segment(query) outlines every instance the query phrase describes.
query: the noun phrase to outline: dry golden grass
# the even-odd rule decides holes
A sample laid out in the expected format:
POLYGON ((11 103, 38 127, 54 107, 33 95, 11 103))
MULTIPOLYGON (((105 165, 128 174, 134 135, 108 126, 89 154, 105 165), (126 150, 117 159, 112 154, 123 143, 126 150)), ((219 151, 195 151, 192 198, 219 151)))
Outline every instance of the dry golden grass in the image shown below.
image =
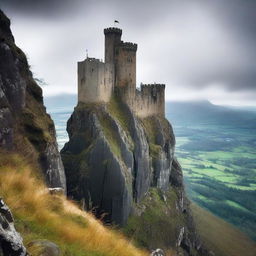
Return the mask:
MULTIPOLYGON (((38 229, 42 228, 42 230, 47 228, 50 238, 59 244, 64 244, 71 248, 73 245, 80 249, 79 255, 110 255, 117 256, 121 255, 126 256, 142 256, 147 254, 147 253, 134 247, 132 244, 119 233, 109 228, 103 226, 101 222, 97 220, 89 213, 82 211, 73 203, 69 201, 63 196, 54 196, 49 194, 47 189, 41 181, 31 172, 30 167, 22 162, 19 157, 14 155, 9 157, 9 162, 0 158, 0 195, 7 203, 18 220, 18 229, 23 219, 30 223, 19 229, 24 237, 26 245, 35 236, 30 234, 29 225, 38 229)), ((49 239, 48 237, 35 235, 36 238, 49 239)), ((65 255, 70 255, 67 248, 65 255)), ((34 232, 31 227, 31 233, 34 232)))

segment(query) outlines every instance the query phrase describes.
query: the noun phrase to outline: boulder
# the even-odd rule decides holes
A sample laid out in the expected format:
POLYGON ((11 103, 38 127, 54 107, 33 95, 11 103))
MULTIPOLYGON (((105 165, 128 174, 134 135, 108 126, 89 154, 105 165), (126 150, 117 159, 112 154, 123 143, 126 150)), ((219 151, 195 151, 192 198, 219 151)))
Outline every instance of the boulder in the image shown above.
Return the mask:
POLYGON ((46 240, 37 240, 30 242, 28 245, 28 251, 34 256, 60 256, 61 254, 61 252, 58 246, 54 243, 50 241, 46 240))
POLYGON ((12 214, 10 210, 6 204, 4 203, 3 199, 0 198, 0 255, 7 256, 23 256, 27 255, 27 253, 26 249, 23 244, 22 238, 18 232, 16 230, 14 226, 14 222, 12 214))

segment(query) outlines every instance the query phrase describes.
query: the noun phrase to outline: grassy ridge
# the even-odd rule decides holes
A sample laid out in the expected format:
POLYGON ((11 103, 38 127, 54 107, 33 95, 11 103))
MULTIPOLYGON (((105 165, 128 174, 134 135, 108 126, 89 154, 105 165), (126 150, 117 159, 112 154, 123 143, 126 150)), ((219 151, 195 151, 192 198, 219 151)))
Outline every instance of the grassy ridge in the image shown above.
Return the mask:
MULTIPOLYGON (((117 256, 121 255, 128 256, 132 255, 137 256, 144 256, 146 253, 136 248, 119 233, 111 229, 105 227, 89 213, 80 210, 76 205, 69 201, 63 196, 51 196, 41 180, 34 176, 29 165, 25 164, 24 160, 16 155, 12 155, 4 156, 1 152, 0 167, 0 194, 12 210, 16 221, 16 227, 23 237, 26 247, 32 240, 39 239, 47 239, 57 244, 61 249, 63 255, 70 255, 117 256)), ((36 255, 33 251, 29 251, 32 255, 36 255)))
POLYGON ((256 256, 256 245, 253 241, 233 226, 229 224, 221 219, 213 215, 209 212, 200 207, 195 204, 191 204, 191 208, 193 213, 194 219, 198 229, 201 237, 205 243, 207 247, 213 251, 216 256, 256 256))

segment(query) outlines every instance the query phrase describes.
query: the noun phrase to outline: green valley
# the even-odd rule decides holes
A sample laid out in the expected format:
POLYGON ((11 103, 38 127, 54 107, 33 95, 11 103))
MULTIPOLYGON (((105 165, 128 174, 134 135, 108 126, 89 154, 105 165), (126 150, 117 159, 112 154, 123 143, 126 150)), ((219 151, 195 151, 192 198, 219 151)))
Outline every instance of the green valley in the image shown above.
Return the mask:
POLYGON ((236 110, 223 107, 215 106, 206 102, 190 104, 190 108, 180 103, 172 104, 172 108, 176 107, 176 109, 169 108, 168 118, 173 123, 176 136, 176 153, 183 169, 187 192, 190 199, 220 217, 233 224, 246 233, 253 239, 256 240, 256 204, 255 204, 256 192, 256 112, 236 110))

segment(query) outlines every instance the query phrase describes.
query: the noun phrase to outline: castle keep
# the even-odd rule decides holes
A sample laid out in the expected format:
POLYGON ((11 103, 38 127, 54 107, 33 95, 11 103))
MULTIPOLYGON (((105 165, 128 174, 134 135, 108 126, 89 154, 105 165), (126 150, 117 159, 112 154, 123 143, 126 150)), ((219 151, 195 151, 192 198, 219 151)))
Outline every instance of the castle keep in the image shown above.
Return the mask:
POLYGON ((165 84, 141 84, 140 89, 136 89, 136 58, 137 44, 121 41, 122 30, 118 28, 112 27, 104 29, 105 39, 105 61, 103 62, 98 59, 88 57, 83 61, 78 63, 78 101, 84 103, 94 103, 98 102, 107 103, 113 94, 122 99, 138 117, 143 118, 152 115, 156 115, 165 116, 165 84))

